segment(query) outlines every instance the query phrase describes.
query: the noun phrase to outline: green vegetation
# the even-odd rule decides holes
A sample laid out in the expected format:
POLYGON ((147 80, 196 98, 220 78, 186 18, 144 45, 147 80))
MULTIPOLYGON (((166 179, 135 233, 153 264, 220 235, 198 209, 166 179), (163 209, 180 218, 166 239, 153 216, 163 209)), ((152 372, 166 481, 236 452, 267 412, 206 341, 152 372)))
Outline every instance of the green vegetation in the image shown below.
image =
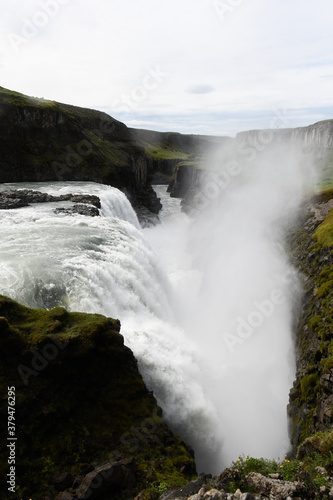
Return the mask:
POLYGON ((189 154, 180 151, 174 150, 166 146, 155 147, 148 144, 146 146, 146 152, 155 159, 185 159, 189 157, 189 154))
POLYGON ((286 481, 303 481, 312 491, 314 486, 318 489, 322 486, 330 487, 329 478, 332 474, 333 468, 333 430, 325 432, 319 432, 308 438, 303 443, 298 450, 297 458, 289 460, 286 455, 284 461, 269 460, 261 458, 246 457, 242 456, 232 463, 231 469, 237 472, 236 474, 228 473, 222 473, 220 480, 223 484, 225 476, 230 478, 225 484, 227 491, 234 493, 239 488, 243 491, 256 492, 247 486, 246 476, 252 472, 259 473, 267 477, 271 474, 279 474, 280 478, 286 481), (324 468, 325 472, 321 469, 324 468))
POLYGON ((333 208, 327 216, 324 221, 317 229, 313 237, 316 243, 317 247, 327 248, 333 246, 333 208))
POLYGON ((320 184, 318 187, 318 191, 321 192, 333 188, 333 149, 327 150, 317 150, 314 156, 314 160, 317 166, 317 171, 321 172, 320 184))

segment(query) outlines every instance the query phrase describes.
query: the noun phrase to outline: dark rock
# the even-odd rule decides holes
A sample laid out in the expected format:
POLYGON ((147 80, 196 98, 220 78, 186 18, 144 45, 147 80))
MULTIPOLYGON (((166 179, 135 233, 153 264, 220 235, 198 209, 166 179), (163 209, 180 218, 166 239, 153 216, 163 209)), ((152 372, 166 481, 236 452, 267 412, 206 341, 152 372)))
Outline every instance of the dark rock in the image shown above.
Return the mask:
POLYGON ((203 477, 199 477, 198 479, 192 481, 186 485, 179 489, 171 491, 172 492, 167 492, 160 497, 160 500, 172 500, 178 498, 183 498, 188 497, 195 494, 199 492, 200 488, 201 489, 205 482, 203 477))
POLYGON ((76 213, 82 215, 88 216, 95 217, 100 215, 99 210, 95 207, 87 205, 81 204, 77 204, 79 205, 74 205, 74 207, 72 209, 73 213, 76 213))
POLYGON ((158 224, 160 224, 160 220, 158 215, 152 212, 142 205, 138 205, 133 207, 135 211, 141 226, 144 228, 148 227, 152 227, 158 224))
POLYGON ((179 163, 176 167, 173 180, 169 183, 168 191, 171 197, 182 198, 184 197, 196 179, 197 175, 196 169, 194 165, 192 164, 179 163))
POLYGON ((56 489, 56 490, 60 491, 65 490, 70 487, 72 486, 74 479, 73 475, 67 472, 68 473, 59 474, 54 476, 53 480, 53 484, 56 489))
POLYGON ((160 201, 152 187, 150 187, 143 190, 142 190, 138 193, 136 202, 134 202, 133 206, 136 206, 138 203, 142 205, 147 209, 154 214, 158 214, 162 207, 162 205, 160 201))
POLYGON ((136 483, 136 479, 135 475, 136 471, 136 465, 134 460, 129 460, 119 461, 121 462, 111 462, 97 468, 86 476, 80 486, 76 491, 76 497, 80 500, 85 500, 89 498, 93 500, 102 496, 103 495, 110 495, 114 493, 118 493, 122 490, 127 489, 132 489, 136 483))
POLYGON ((27 206, 31 203, 42 203, 64 201, 71 201, 77 203, 77 204, 70 208, 62 208, 60 207, 55 209, 55 213, 64 213, 73 214, 75 213, 83 215, 95 217, 100 215, 99 210, 98 210, 101 206, 100 200, 97 196, 91 195, 77 195, 69 194, 58 196, 53 196, 42 192, 30 190, 11 190, 7 191, 3 191, 0 195, 0 209, 7 209, 18 208, 27 206))
POLYGON ((5 196, 0 195, 0 209, 2 210, 6 210, 20 208, 28 206, 29 204, 23 200, 19 198, 15 199, 10 198, 6 198, 5 196))
POLYGON ((60 195, 58 198, 57 196, 55 201, 71 201, 75 203, 82 204, 87 204, 95 206, 97 208, 101 208, 101 203, 99 197, 95 195, 79 194, 67 194, 65 195, 60 195))

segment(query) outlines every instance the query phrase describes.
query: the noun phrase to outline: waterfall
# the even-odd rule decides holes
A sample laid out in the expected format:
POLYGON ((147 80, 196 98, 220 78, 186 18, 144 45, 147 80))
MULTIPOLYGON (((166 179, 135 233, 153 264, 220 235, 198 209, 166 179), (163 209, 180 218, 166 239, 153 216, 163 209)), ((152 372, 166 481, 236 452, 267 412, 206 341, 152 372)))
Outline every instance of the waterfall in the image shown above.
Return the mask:
POLYGON ((206 459, 198 462, 207 470, 209 460, 220 452, 214 432, 217 421, 213 404, 205 397, 205 391, 201 384, 200 355, 196 346, 177 323, 177 303, 166 267, 156 254, 147 240, 155 228, 143 231, 138 227, 136 216, 124 194, 117 189, 91 183, 66 183, 48 184, 29 183, 16 185, 3 185, 1 189, 14 188, 35 189, 55 195, 70 193, 77 194, 94 194, 100 196, 102 217, 90 217, 79 215, 55 214, 53 210, 64 202, 36 204, 29 207, 3 212, 0 221, 1 240, 0 245, 0 269, 1 277, 0 292, 30 307, 49 308, 62 305, 72 311, 99 313, 121 320, 121 334, 138 359, 139 368, 149 389, 153 390, 168 422, 184 439, 202 452, 206 459))
POLYGON ((180 212, 179 200, 171 200, 161 186, 157 189, 164 205, 160 225, 142 230, 125 195, 116 189, 94 183, 72 183, 8 185, 0 188, 14 187, 36 189, 53 194, 77 193, 94 194, 101 198, 101 218, 54 213, 55 202, 2 212, 0 222, 1 237, 0 246, 0 292, 28 306, 47 308, 62 305, 70 310, 103 314, 120 320, 125 343, 133 350, 147 387, 153 391, 168 423, 195 451, 198 471, 218 473, 241 453, 282 459, 289 446, 286 407, 294 373, 292 330, 294 297, 298 295, 297 277, 288 264, 283 244, 285 222, 296 211, 302 195, 304 175, 297 161, 281 161, 279 154, 272 158, 263 158, 250 168, 243 169, 240 177, 225 190, 217 180, 216 196, 208 195, 207 184, 201 191, 209 200, 208 207, 194 220, 180 212))

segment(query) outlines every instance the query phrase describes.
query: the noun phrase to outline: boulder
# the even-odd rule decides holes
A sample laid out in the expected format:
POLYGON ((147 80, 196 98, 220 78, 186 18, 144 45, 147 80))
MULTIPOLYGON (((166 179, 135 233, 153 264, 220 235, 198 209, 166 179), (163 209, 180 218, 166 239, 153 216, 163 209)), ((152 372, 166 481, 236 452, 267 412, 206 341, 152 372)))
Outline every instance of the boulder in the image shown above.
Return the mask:
POLYGON ((253 488, 261 494, 274 498, 277 500, 284 500, 290 497, 300 497, 304 498, 307 492, 305 485, 301 482, 295 482, 283 481, 278 479, 274 479, 268 478, 259 473, 252 472, 245 478, 248 485, 253 488))

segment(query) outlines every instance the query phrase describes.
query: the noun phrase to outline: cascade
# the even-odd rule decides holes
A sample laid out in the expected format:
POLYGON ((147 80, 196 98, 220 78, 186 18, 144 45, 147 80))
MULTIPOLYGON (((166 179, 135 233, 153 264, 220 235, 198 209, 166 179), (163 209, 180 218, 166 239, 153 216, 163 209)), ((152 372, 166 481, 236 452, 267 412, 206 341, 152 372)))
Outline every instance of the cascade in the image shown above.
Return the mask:
POLYGON ((294 374, 294 362, 292 338, 293 309, 299 293, 298 278, 288 263, 283 243, 286 223, 292 220, 302 197, 304 181, 308 174, 294 158, 282 162, 276 157, 262 159, 249 169, 240 169, 240 176, 225 189, 220 186, 203 211, 193 219, 180 212, 179 200, 170 200, 164 186, 156 188, 164 206, 160 225, 141 230, 135 214, 125 195, 116 189, 94 183, 73 183, 2 185, 0 189, 19 188, 37 189, 52 194, 95 194, 101 198, 101 217, 53 213, 57 203, 40 204, 3 212, 0 221, 0 253, 1 293, 32 307, 50 308, 61 305, 71 310, 103 314, 120 320, 125 343, 133 350, 147 387, 153 391, 171 428, 194 448, 199 472, 218 473, 241 454, 271 458, 283 458, 289 447, 286 408, 294 374))

